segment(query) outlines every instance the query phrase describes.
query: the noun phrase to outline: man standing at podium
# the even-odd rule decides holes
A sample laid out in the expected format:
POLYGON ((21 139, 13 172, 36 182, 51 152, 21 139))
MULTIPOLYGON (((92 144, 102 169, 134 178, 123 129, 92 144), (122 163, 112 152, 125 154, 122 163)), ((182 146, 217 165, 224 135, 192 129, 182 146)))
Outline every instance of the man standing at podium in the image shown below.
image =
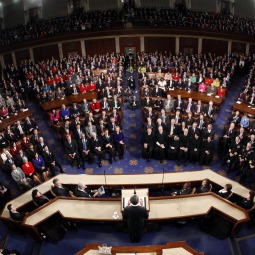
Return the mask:
POLYGON ((133 195, 130 199, 130 201, 129 205, 124 208, 123 216, 124 217, 122 218, 127 220, 128 230, 131 242, 134 243, 134 242, 139 243, 141 240, 143 235, 144 227, 144 219, 148 219, 148 213, 145 207, 140 205, 139 201, 139 197, 137 195, 133 195))

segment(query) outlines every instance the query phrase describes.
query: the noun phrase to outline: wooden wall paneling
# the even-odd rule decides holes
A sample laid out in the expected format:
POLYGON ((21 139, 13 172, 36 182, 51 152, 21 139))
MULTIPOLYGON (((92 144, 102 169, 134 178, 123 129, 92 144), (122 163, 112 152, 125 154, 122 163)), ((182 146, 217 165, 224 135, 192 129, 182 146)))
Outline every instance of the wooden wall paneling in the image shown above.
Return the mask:
POLYGON ((255 54, 255 44, 250 44, 249 49, 249 53, 251 54, 255 54))
POLYGON ((15 52, 16 61, 17 65, 18 65, 24 61, 25 60, 31 59, 30 58, 30 56, 29 49, 25 49, 20 51, 15 52))
POLYGON ((115 38, 103 38, 101 39, 85 40, 85 43, 86 55, 92 56, 95 54, 102 54, 107 52, 110 53, 115 52, 115 38))
POLYGON ((126 47, 135 48, 136 53, 137 52, 140 52, 140 37, 120 37, 119 42, 120 40, 120 51, 121 53, 125 53, 125 49, 126 47))
POLYGON ((181 37, 180 38, 180 49, 179 47, 180 52, 181 52, 189 54, 197 54, 198 50, 198 38, 181 37))
POLYGON ((81 42, 79 41, 75 41, 73 42, 67 42, 62 44, 63 56, 66 57, 69 55, 74 56, 78 54, 80 56, 82 55, 81 46, 81 42))
POLYGON ((214 53, 218 55, 223 55, 227 53, 228 51, 228 42, 226 41, 210 39, 203 39, 202 42, 202 52, 205 53, 214 53))
POLYGON ((5 65, 13 64, 12 54, 10 53, 5 53, 7 54, 3 54, 3 58, 4 58, 5 65))
POLYGON ((175 37, 146 37, 145 36, 144 41, 145 52, 154 52, 158 50, 160 51, 164 51, 166 50, 170 52, 175 53, 176 50, 175 45, 175 37))
POLYGON ((33 49, 35 63, 36 62, 43 60, 52 59, 53 56, 55 59, 59 59, 59 53, 58 46, 57 44, 54 44, 50 45, 39 47, 33 49))
POLYGON ((232 53, 238 52, 236 53, 241 53, 245 54, 246 50, 246 44, 244 43, 236 42, 232 42, 232 47, 231 49, 232 53))

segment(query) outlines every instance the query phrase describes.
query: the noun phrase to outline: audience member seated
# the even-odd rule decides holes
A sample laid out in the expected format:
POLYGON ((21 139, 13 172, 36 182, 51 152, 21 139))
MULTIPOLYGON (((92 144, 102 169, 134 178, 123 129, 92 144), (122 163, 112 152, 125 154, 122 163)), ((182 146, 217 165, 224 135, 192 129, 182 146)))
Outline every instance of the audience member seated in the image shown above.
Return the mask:
POLYGON ((232 194, 232 185, 230 184, 226 184, 223 189, 220 190, 216 193, 223 198, 228 199, 229 199, 231 194, 232 194))
POLYGON ((203 193, 210 192, 212 188, 212 186, 209 179, 208 180, 207 178, 203 180, 201 186, 200 186, 196 189, 196 193, 203 193))
POLYGON ((60 180, 56 178, 52 180, 54 185, 52 189, 52 190, 56 196, 75 197, 73 193, 73 192, 69 190, 69 189, 62 185, 60 181, 58 181, 60 180))
POLYGON ((10 204, 8 204, 7 208, 9 211, 10 216, 12 220, 19 221, 21 222, 25 216, 25 214, 18 211, 14 205, 10 204))
POLYGON ((254 199, 255 193, 254 191, 250 191, 247 197, 248 198, 244 198, 240 200, 237 204, 243 208, 247 210, 249 210, 253 208, 254 204, 254 199))
POLYGON ((99 193, 97 189, 93 190, 89 190, 85 183, 83 182, 79 182, 77 187, 75 188, 74 195, 77 197, 95 197, 99 196, 99 193))
POLYGON ((32 192, 32 198, 33 202, 38 206, 41 206, 49 202, 50 201, 46 196, 41 194, 40 191, 39 191, 36 189, 35 188, 32 192))
POLYGON ((16 165, 14 164, 11 166, 12 170, 11 175, 12 177, 19 187, 23 187, 27 190, 31 189, 32 188, 31 181, 28 177, 27 179, 24 173, 20 167, 16 167, 16 165))
POLYGON ((185 184, 184 182, 183 188, 179 190, 175 191, 171 193, 172 196, 181 195, 187 195, 192 193, 191 183, 190 182, 186 182, 185 184))
POLYGON ((31 162, 30 163, 26 157, 23 157, 23 162, 22 169, 26 176, 26 177, 34 180, 34 182, 38 183, 42 183, 41 182, 37 175, 31 162))

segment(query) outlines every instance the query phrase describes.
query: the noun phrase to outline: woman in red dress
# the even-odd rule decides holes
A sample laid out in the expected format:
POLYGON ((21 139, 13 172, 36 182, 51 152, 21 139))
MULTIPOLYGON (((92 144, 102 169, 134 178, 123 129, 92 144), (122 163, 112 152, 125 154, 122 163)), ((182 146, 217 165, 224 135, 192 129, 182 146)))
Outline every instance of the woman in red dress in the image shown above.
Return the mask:
POLYGON ((32 163, 28 161, 29 160, 25 157, 23 157, 23 162, 22 169, 25 174, 27 178, 31 178, 36 182, 41 183, 41 182, 37 176, 34 168, 32 163))

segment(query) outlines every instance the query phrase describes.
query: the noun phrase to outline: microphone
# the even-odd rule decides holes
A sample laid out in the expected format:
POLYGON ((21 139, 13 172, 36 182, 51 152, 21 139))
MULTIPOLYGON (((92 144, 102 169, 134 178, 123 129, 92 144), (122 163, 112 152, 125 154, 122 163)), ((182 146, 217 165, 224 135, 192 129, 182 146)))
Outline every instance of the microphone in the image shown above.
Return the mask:
POLYGON ((136 188, 134 188, 134 195, 136 195, 136 188))

